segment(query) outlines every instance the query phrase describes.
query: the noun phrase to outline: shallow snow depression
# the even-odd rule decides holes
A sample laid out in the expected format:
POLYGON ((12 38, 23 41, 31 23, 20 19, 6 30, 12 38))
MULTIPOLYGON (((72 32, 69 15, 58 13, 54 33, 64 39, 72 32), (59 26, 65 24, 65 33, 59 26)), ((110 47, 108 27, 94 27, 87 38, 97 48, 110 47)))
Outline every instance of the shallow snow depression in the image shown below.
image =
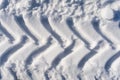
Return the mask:
POLYGON ((120 0, 0 0, 0 80, 120 80, 120 0))

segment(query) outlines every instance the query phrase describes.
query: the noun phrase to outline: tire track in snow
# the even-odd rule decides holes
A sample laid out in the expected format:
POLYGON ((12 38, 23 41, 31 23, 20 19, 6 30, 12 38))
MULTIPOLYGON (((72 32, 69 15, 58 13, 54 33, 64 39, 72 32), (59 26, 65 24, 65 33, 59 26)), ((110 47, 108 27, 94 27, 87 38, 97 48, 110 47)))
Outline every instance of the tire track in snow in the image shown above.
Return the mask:
POLYGON ((29 41, 25 43, 23 47, 22 47, 16 52, 11 56, 10 55, 8 62, 7 60, 6 65, 9 65, 9 62, 12 62, 10 63, 15 65, 15 70, 11 72, 13 72, 16 73, 17 77, 22 80, 25 78, 27 80, 32 80, 30 77, 32 76, 28 76, 27 72, 26 74, 26 70, 24 71, 25 68, 24 67, 26 58, 30 55, 30 53, 38 47, 39 46, 36 46, 31 40, 27 40, 29 41), (24 63, 21 63, 22 62, 24 63))
POLYGON ((81 58, 85 56, 84 55, 89 51, 84 45, 84 50, 83 50, 82 46, 83 48, 83 44, 81 47, 81 44, 77 42, 76 43, 77 46, 74 47, 72 52, 68 55, 63 58, 60 62, 58 68, 58 70, 56 70, 59 74, 60 73, 61 79, 62 78, 66 78, 65 79, 66 80, 67 79, 68 80, 71 79, 72 80, 76 80, 77 78, 78 80, 77 75, 74 75, 78 73, 75 71, 75 74, 73 70, 73 69, 77 68, 77 65, 81 58), (84 52, 86 49, 88 51, 84 52), (69 79, 66 77, 71 77, 69 79), (72 75, 70 72, 72 72, 73 71, 72 75), (63 69, 61 70, 60 68, 61 68, 63 69), (59 69, 60 71, 61 72, 59 72, 59 69), (68 69, 69 68, 71 69, 68 69))
MULTIPOLYGON (((83 68, 90 58, 91 59, 94 55, 96 58, 95 54, 100 53, 95 50, 99 49, 99 45, 103 42, 102 41, 98 42, 98 43, 93 49, 89 49, 90 44, 89 41, 88 41, 82 37, 82 34, 78 34, 80 33, 74 28, 74 24, 76 23, 73 23, 72 18, 68 18, 66 21, 67 24, 72 33, 80 39, 78 40, 82 40, 85 44, 85 45, 90 51, 91 52, 86 54, 88 55, 85 55, 79 63, 78 66, 79 68, 83 68)), ((74 48, 76 48, 75 46, 75 42, 77 41, 73 40, 73 41, 70 45, 65 48, 63 52, 59 53, 60 54, 56 57, 55 58, 51 64, 53 65, 45 72, 45 74, 46 80, 49 80, 48 73, 50 71, 58 66, 62 60, 66 58, 66 56, 68 56, 73 52, 75 52, 71 50, 74 48)), ((52 45, 51 40, 51 38, 49 38, 45 44, 41 46, 31 53, 30 54, 26 59, 25 63, 25 67, 27 70, 27 74, 30 76, 33 74, 27 69, 29 65, 31 65, 33 63, 33 59, 37 57, 35 56, 39 56, 45 51, 50 49, 48 48, 52 45)), ((64 36, 61 36, 57 33, 59 32, 55 32, 52 27, 52 25, 50 25, 50 23, 47 17, 42 16, 40 19, 40 21, 47 31, 52 34, 52 38, 53 36, 59 44, 63 47, 63 40, 60 38, 64 36)), ((28 39, 24 39, 26 40, 23 40, 19 43, 13 46, 12 47, 5 51, 1 57, 1 59, 0 66, 4 64, 9 58, 9 56, 13 55, 13 53, 20 49, 21 48, 22 48, 25 43, 25 41, 28 39)), ((39 41, 40 40, 38 40, 34 34, 33 36, 33 32, 30 31, 28 27, 27 27, 25 22, 23 18, 21 17, 14 17, 16 21, 20 26, 20 28, 34 40, 37 45, 39 41)), ((108 39, 106 35, 107 34, 102 33, 101 29, 99 25, 99 22, 98 22, 92 21, 94 22, 91 22, 95 31, 104 39, 102 40, 106 40, 110 45, 112 48, 113 43, 112 39, 108 39)), ((107 72, 108 70, 112 64, 120 55, 119 51, 118 53, 114 53, 116 54, 114 55, 105 63, 105 68, 107 72)), ((12 41, 14 40, 14 36, 13 38, 12 36, 9 32, 9 31, 4 28, 5 27, 1 25, 0 28, 4 33, 10 40, 11 41, 12 41)), ((16 74, 10 67, 9 72, 14 76, 15 80, 17 80, 16 75, 16 74)), ((65 79, 64 75, 60 74, 63 80, 65 80, 65 79)), ((89 36, 92 38, 90 35, 89 36)), ((96 40, 95 42, 97 42, 96 40)), ((54 49, 56 49, 55 47, 54 49)), ((107 58, 106 56, 105 58, 107 58)))
MULTIPOLYGON (((44 74, 46 80, 49 80, 48 72, 52 70, 53 68, 57 69, 56 68, 64 57, 68 56, 72 51, 73 47, 74 48, 76 40, 72 40, 74 41, 66 48, 65 48, 63 52, 59 53, 59 55, 55 58, 51 64, 51 67, 49 69, 48 68, 44 74)), ((62 76, 63 80, 65 79, 64 76, 62 76)))
POLYGON ((90 45, 89 42, 86 41, 77 31, 74 26, 74 24, 72 18, 68 18, 66 21, 68 25, 68 26, 73 33, 81 40, 83 41, 88 49, 90 49, 90 45))
POLYGON ((119 78, 120 71, 119 73, 120 67, 120 57, 118 57, 110 66, 109 70, 110 72, 108 73, 112 73, 111 72, 115 75, 113 76, 118 76, 119 78))
POLYGON ((5 50, 7 50, 9 47, 14 46, 8 41, 8 38, 5 37, 5 39, 1 42, 1 44, 0 44, 0 57, 4 53, 5 50), (5 45, 5 46, 4 45, 5 45), (4 46, 4 47, 3 46, 4 46))
POLYGON ((113 43, 113 42, 104 35, 106 34, 103 34, 101 30, 99 25, 100 23, 100 21, 98 20, 94 20, 94 18, 92 22, 91 20, 91 25, 92 23, 93 27, 99 35, 100 35, 109 43, 112 48, 113 46, 112 47, 113 43))
MULTIPOLYGON (((58 21, 55 19, 51 17, 48 17, 49 22, 52 28, 60 35, 63 40, 64 38, 64 42, 67 42, 64 44, 66 48, 68 46, 71 44, 73 36, 75 39, 77 37, 78 39, 78 37, 69 27, 66 21, 66 18, 60 21, 58 19, 58 21)), ((81 41, 80 38, 79 40, 81 41)))
MULTIPOLYGON (((108 80, 110 79, 110 75, 109 77, 107 73, 109 72, 106 72, 105 67, 106 64, 108 60, 118 52, 118 50, 112 49, 113 48, 108 45, 107 45, 102 49, 104 50, 100 50, 98 55, 97 53, 96 56, 92 57, 94 58, 90 58, 92 59, 88 61, 86 65, 85 63, 84 70, 82 71, 87 72, 85 73, 89 75, 85 75, 87 78, 92 77, 93 78, 95 76, 99 75, 101 77, 105 77, 105 76, 109 78, 108 80), (99 73, 96 72, 99 71, 99 68, 101 72, 99 73), (92 70, 91 74, 88 74, 90 70, 91 72, 92 70), (89 67, 89 71, 88 69, 89 67), (104 75, 105 74, 107 75, 104 75)), ((99 80, 99 77, 98 78, 99 80)))
MULTIPOLYGON (((112 41, 114 45, 119 45, 120 43, 119 38, 120 40, 120 35, 117 34, 120 34, 120 30, 118 26, 119 26, 119 23, 117 22, 109 22, 105 25, 104 25, 103 29, 102 29, 104 34, 112 41), (110 35, 110 36, 109 37, 109 35, 110 35)), ((116 48, 117 48, 117 47, 116 46, 116 48)))
MULTIPOLYGON (((48 49, 51 45, 52 43, 51 44, 52 38, 50 37, 45 45, 42 46, 38 48, 31 53, 30 54, 27 58, 25 62, 26 64, 25 65, 25 69, 27 69, 26 73, 30 76, 32 75, 32 74, 28 68, 33 62, 33 58, 34 59, 38 56, 42 54, 42 52, 43 52, 48 49)), ((32 77, 31 78, 32 80, 32 77)))
POLYGON ((15 41, 20 40, 21 36, 26 34, 21 30, 21 29, 17 23, 16 23, 13 15, 8 14, 4 12, 2 16, 0 16, 1 18, 0 17, 1 23, 6 30, 14 37, 15 41), (9 27, 8 28, 8 26, 9 26, 9 27))
POLYGON ((66 48, 65 48, 63 52, 59 53, 59 55, 54 59, 52 63, 52 68, 54 65, 54 68, 56 68, 58 64, 59 64, 62 59, 71 53, 73 48, 74 48, 76 40, 72 40, 74 41, 66 48))
POLYGON ((100 42, 98 41, 104 40, 100 35, 100 34, 95 31, 91 23, 92 22, 88 20, 84 22, 80 20, 81 21, 75 22, 77 21, 74 21, 74 25, 76 26, 74 26, 77 30, 78 28, 78 31, 85 40, 89 42, 88 43, 90 44, 90 49, 92 49, 100 42))
MULTIPOLYGON (((51 66, 53 61, 56 58, 56 56, 58 56, 60 52, 61 53, 64 49, 61 47, 61 45, 57 43, 52 43, 51 46, 47 48, 44 52, 42 52, 42 54, 39 55, 37 58, 35 58, 36 60, 35 59, 33 63, 35 62, 36 63, 37 60, 39 60, 39 58, 44 58, 44 60, 42 62, 44 61, 45 64, 47 64, 47 66, 51 66), (41 56, 43 54, 43 57, 41 56), (49 53, 51 53, 50 55, 49 53), (51 57, 50 57, 51 56, 51 57), (45 61, 44 60, 45 60, 45 61)), ((49 67, 47 68, 48 69, 42 72, 46 72, 49 69, 49 67)), ((44 73, 40 73, 40 75, 44 74, 44 73)), ((39 76, 38 72, 37 75, 39 76)), ((43 69, 42 67, 41 68, 43 69)), ((44 77, 44 76, 41 76, 44 77)), ((41 78, 40 79, 41 79, 41 78)))
POLYGON ((13 36, 5 29, 1 23, 0 24, 0 28, 5 35, 7 38, 8 36, 8 38, 11 43, 15 40, 13 36))
POLYGON ((17 44, 13 46, 8 49, 2 54, 1 59, 0 66, 1 66, 9 59, 9 55, 10 57, 11 55, 22 47, 23 47, 27 39, 27 37, 25 36, 23 36, 20 42, 17 44))
POLYGON ((39 39, 40 39, 41 44, 42 42, 45 43, 46 43, 46 42, 49 36, 50 38, 51 34, 51 33, 46 30, 46 29, 42 24, 40 20, 40 17, 38 16, 36 16, 36 14, 31 15, 33 16, 27 17, 23 17, 26 24, 26 26, 28 26, 32 34, 33 32, 35 36, 39 39), (35 25, 34 26, 34 24, 35 24, 35 25))
POLYGON ((12 68, 9 68, 8 70, 11 74, 13 76, 14 80, 19 80, 17 76, 15 70, 14 72, 12 68))
POLYGON ((108 73, 110 68, 112 64, 112 63, 120 57, 120 51, 119 51, 114 55, 106 62, 105 67, 105 69, 108 73))
POLYGON ((1 71, 2 75, 1 73, 2 77, 1 80, 7 80, 9 77, 9 80, 17 80, 15 76, 14 76, 10 70, 10 69, 3 67, 1 67, 1 71), (7 76, 7 77, 6 78, 6 76, 7 76))
POLYGON ((98 53, 97 50, 97 48, 98 50, 100 46, 99 46, 102 42, 101 40, 96 46, 96 47, 91 50, 88 54, 84 56, 82 60, 79 62, 78 67, 79 68, 81 68, 82 69, 87 61, 93 57, 94 56, 96 56, 94 55, 98 53))
MULTIPOLYGON (((35 58, 34 62, 33 62, 33 65, 34 65, 34 63, 36 63, 38 59, 39 60, 39 58, 42 58, 42 61, 39 62, 45 63, 48 67, 47 69, 45 69, 45 71, 49 68, 49 66, 51 66, 52 61, 56 58, 56 56, 58 56, 60 52, 61 53, 64 49, 58 43, 55 42, 55 43, 52 42, 51 46, 49 47, 44 52, 42 52, 43 53, 38 56, 38 57, 35 58), (52 56, 50 57, 50 56, 52 56)), ((44 73, 40 73, 38 74, 38 73, 36 74, 36 73, 33 73, 36 76, 37 75, 39 76, 40 75, 44 74, 44 73)), ((44 67, 41 67, 42 69, 40 69, 41 70, 44 69, 44 67)), ((44 78, 44 76, 39 77, 38 79, 40 78, 41 79, 41 77, 43 77, 44 78)), ((38 63, 39 66, 40 64, 38 63)), ((37 65, 37 64, 36 65, 37 65)), ((43 71, 44 72, 44 71, 43 71)))
POLYGON ((61 62, 60 67, 64 67, 62 69, 63 71, 61 72, 67 75, 68 78, 69 76, 69 79, 67 80, 71 79, 72 80, 77 80, 78 79, 79 80, 79 77, 81 77, 76 75, 78 74, 77 71, 74 69, 79 67, 77 67, 77 66, 80 60, 87 54, 89 54, 87 53, 91 51, 85 47, 84 44, 82 46, 78 41, 78 45, 76 42, 77 45, 75 49, 74 47, 74 51, 63 59, 61 62), (73 72, 72 74, 69 72, 73 72), (65 66, 66 65, 68 66, 65 66), (70 68, 70 69, 69 70, 69 68, 70 68), (74 72, 74 71, 75 71, 75 72, 74 72))
POLYGON ((52 42, 51 44, 52 38, 49 38, 46 44, 38 48, 31 53, 30 54, 27 58, 25 62, 26 64, 26 66, 32 64, 33 58, 37 57, 37 55, 41 54, 41 53, 51 46, 52 42))
POLYGON ((14 17, 16 21, 19 25, 22 30, 27 34, 34 40, 36 45, 40 44, 39 43, 38 41, 39 41, 29 30, 29 29, 26 25, 22 16, 18 17, 14 17))
POLYGON ((43 15, 40 19, 40 20, 43 24, 44 26, 48 31, 49 32, 51 33, 61 46, 62 47, 64 47, 63 42, 63 41, 59 35, 54 31, 49 23, 48 18, 44 16, 43 15))

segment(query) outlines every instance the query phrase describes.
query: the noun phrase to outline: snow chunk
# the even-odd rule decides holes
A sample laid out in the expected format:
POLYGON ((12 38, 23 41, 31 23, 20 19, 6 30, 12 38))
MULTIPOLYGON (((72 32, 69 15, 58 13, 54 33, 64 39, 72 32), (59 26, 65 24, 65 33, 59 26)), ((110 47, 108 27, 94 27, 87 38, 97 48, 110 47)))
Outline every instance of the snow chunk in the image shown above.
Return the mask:
POLYGON ((110 20, 114 18, 114 13, 110 6, 108 6, 104 7, 101 11, 101 16, 103 19, 107 19, 110 20))
POLYGON ((112 2, 111 7, 112 9, 117 11, 120 10, 120 1, 117 1, 113 3, 112 2))

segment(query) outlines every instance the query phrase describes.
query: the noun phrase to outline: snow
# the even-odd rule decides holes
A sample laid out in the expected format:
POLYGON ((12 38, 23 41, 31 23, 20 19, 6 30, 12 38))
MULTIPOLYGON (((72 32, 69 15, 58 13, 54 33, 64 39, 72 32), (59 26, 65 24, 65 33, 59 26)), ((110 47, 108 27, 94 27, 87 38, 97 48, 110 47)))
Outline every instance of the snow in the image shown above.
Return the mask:
POLYGON ((0 0, 0 80, 120 80, 120 40, 120 0, 0 0))
POLYGON ((111 8, 110 6, 107 6, 102 9, 101 10, 101 17, 104 19, 110 20, 114 18, 114 12, 111 8))
POLYGON ((120 1, 117 1, 111 4, 111 8, 116 11, 120 10, 120 3, 119 5, 120 1))

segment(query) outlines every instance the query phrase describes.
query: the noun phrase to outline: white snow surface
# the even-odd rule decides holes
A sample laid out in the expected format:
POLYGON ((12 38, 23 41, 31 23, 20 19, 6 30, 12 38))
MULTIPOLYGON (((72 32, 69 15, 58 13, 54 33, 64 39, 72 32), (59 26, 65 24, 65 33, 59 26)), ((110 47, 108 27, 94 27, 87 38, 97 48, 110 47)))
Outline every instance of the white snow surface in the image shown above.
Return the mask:
POLYGON ((0 0, 0 80, 120 80, 120 0, 0 0))

